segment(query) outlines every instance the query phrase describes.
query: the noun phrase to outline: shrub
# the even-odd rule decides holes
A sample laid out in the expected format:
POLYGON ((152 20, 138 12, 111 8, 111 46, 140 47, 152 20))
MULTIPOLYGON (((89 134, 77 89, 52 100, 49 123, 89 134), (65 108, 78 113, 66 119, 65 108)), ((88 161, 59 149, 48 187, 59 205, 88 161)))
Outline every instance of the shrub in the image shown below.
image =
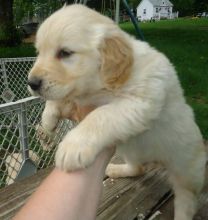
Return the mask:
POLYGON ((22 36, 23 37, 21 33, 12 25, 7 25, 9 26, 0 26, 0 46, 16 46, 20 44, 22 40, 22 36))

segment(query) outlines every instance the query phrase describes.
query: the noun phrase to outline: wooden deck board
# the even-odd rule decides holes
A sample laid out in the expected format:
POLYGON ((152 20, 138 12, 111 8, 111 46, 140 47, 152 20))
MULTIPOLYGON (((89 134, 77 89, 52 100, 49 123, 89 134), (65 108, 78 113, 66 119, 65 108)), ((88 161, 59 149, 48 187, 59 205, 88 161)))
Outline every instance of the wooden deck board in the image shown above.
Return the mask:
MULTIPOLYGON (((166 172, 160 168, 156 168, 151 170, 143 176, 135 178, 106 179, 103 183, 104 185, 103 195, 101 201, 98 211, 97 220, 132 220, 137 218, 148 220, 150 215, 157 211, 163 213, 152 219, 157 220, 173 220, 173 199, 169 197, 170 187, 167 181, 166 172)), ((51 172, 52 168, 48 168, 40 171, 37 174, 31 177, 27 178, 0 190, 0 220, 4 220, 11 219, 28 198, 35 190, 46 176, 51 172)), ((199 199, 199 210, 194 220, 208 220, 208 170, 207 168, 206 179, 206 183, 202 194, 199 199)))
MULTIPOLYGON (((134 178, 107 179, 103 182, 104 186, 103 194, 100 206, 99 205, 97 220, 111 220, 115 219, 124 220, 130 219, 131 220, 139 214, 146 215, 158 201, 169 189, 166 179, 166 175, 164 171, 158 168, 140 177, 134 178)), ((52 168, 47 168, 49 169, 42 170, 33 176, 17 182, 0 190, 0 219, 3 220, 11 219, 27 200, 30 195, 34 192, 41 182, 50 172, 52 168)))
POLYGON ((25 180, 18 181, 14 184, 8 185, 10 186, 5 187, 0 190, 0 220, 4 220, 11 219, 19 209, 23 206, 27 199, 35 190, 40 184, 45 177, 51 172, 52 168, 48 168, 38 172, 38 173, 33 176, 23 179, 25 180))
POLYGON ((155 206, 159 199, 163 197, 164 195, 170 188, 166 180, 166 173, 160 169, 156 169, 143 176, 136 178, 126 178, 114 180, 115 181, 114 186, 111 186, 111 180, 109 179, 105 181, 106 186, 104 189, 103 197, 98 212, 98 218, 96 219, 103 220, 109 219, 112 220, 125 220, 132 219, 139 215, 139 214, 143 216, 147 215, 151 209, 155 206), (125 183, 130 182, 127 184, 125 183))

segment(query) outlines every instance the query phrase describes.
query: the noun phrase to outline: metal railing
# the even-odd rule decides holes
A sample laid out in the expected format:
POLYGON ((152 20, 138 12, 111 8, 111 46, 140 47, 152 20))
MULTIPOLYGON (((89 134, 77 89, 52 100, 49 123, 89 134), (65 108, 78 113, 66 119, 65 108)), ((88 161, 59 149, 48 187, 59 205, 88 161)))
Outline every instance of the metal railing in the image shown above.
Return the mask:
POLYGON ((50 139, 48 137, 41 135, 37 132, 44 106, 44 101, 36 97, 28 97, 29 95, 27 88, 27 71, 31 68, 34 58, 20 58, 16 59, 6 59, 0 60, 1 67, 0 78, 4 82, 0 86, 0 93, 1 97, 0 102, 0 188, 12 183, 17 179, 34 174, 39 169, 45 168, 53 164, 55 151, 58 144, 68 130, 69 130, 74 126, 72 122, 67 120, 60 123, 56 130, 54 137, 50 139), (14 98, 5 100, 2 95, 6 89, 15 95, 6 97, 14 98))
POLYGON ((37 131, 39 124, 44 105, 43 101, 38 98, 33 97, 29 97, 16 102, 13 102, 0 105, 0 175, 0 187, 13 183, 16 179, 31 175, 35 173, 39 169, 47 167, 53 164, 55 151, 58 144, 67 131, 71 129, 73 126, 72 122, 68 121, 62 121, 59 125, 56 131, 56 135, 50 140, 45 137, 44 139, 38 135, 37 136, 37 131))

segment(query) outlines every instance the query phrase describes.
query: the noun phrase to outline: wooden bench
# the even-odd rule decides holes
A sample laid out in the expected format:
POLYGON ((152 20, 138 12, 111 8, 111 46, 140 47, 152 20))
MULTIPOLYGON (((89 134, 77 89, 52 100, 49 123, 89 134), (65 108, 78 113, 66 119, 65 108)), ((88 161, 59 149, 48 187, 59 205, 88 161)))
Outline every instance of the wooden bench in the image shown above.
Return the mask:
MULTIPOLYGON (((103 181, 104 190, 100 206, 99 207, 97 217, 98 220, 165 220, 173 220, 173 195, 170 189, 167 179, 166 171, 161 168, 156 168, 151 170, 142 176, 134 178, 107 179, 103 181)), ((38 173, 33 176, 17 182, 0 190, 0 220, 4 220, 11 219, 15 214, 24 204, 28 198, 35 190, 46 176, 51 172, 52 168, 48 168, 38 172, 38 173)), ((205 186, 199 200, 199 208, 194 220, 208 220, 208 170, 207 168, 205 186)))

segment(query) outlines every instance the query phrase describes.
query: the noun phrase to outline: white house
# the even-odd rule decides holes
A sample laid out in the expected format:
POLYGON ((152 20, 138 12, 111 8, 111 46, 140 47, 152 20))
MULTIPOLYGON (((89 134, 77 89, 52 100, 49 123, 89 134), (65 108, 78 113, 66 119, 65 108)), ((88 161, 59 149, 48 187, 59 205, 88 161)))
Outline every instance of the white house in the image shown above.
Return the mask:
MULTIPOLYGON (((158 20, 162 18, 170 19, 176 17, 176 14, 172 12, 173 6, 173 4, 168 0, 142 0, 138 6, 137 9, 137 16, 138 20, 149 20, 154 19, 158 20)), ((178 13, 177 14, 178 16, 178 13)))

